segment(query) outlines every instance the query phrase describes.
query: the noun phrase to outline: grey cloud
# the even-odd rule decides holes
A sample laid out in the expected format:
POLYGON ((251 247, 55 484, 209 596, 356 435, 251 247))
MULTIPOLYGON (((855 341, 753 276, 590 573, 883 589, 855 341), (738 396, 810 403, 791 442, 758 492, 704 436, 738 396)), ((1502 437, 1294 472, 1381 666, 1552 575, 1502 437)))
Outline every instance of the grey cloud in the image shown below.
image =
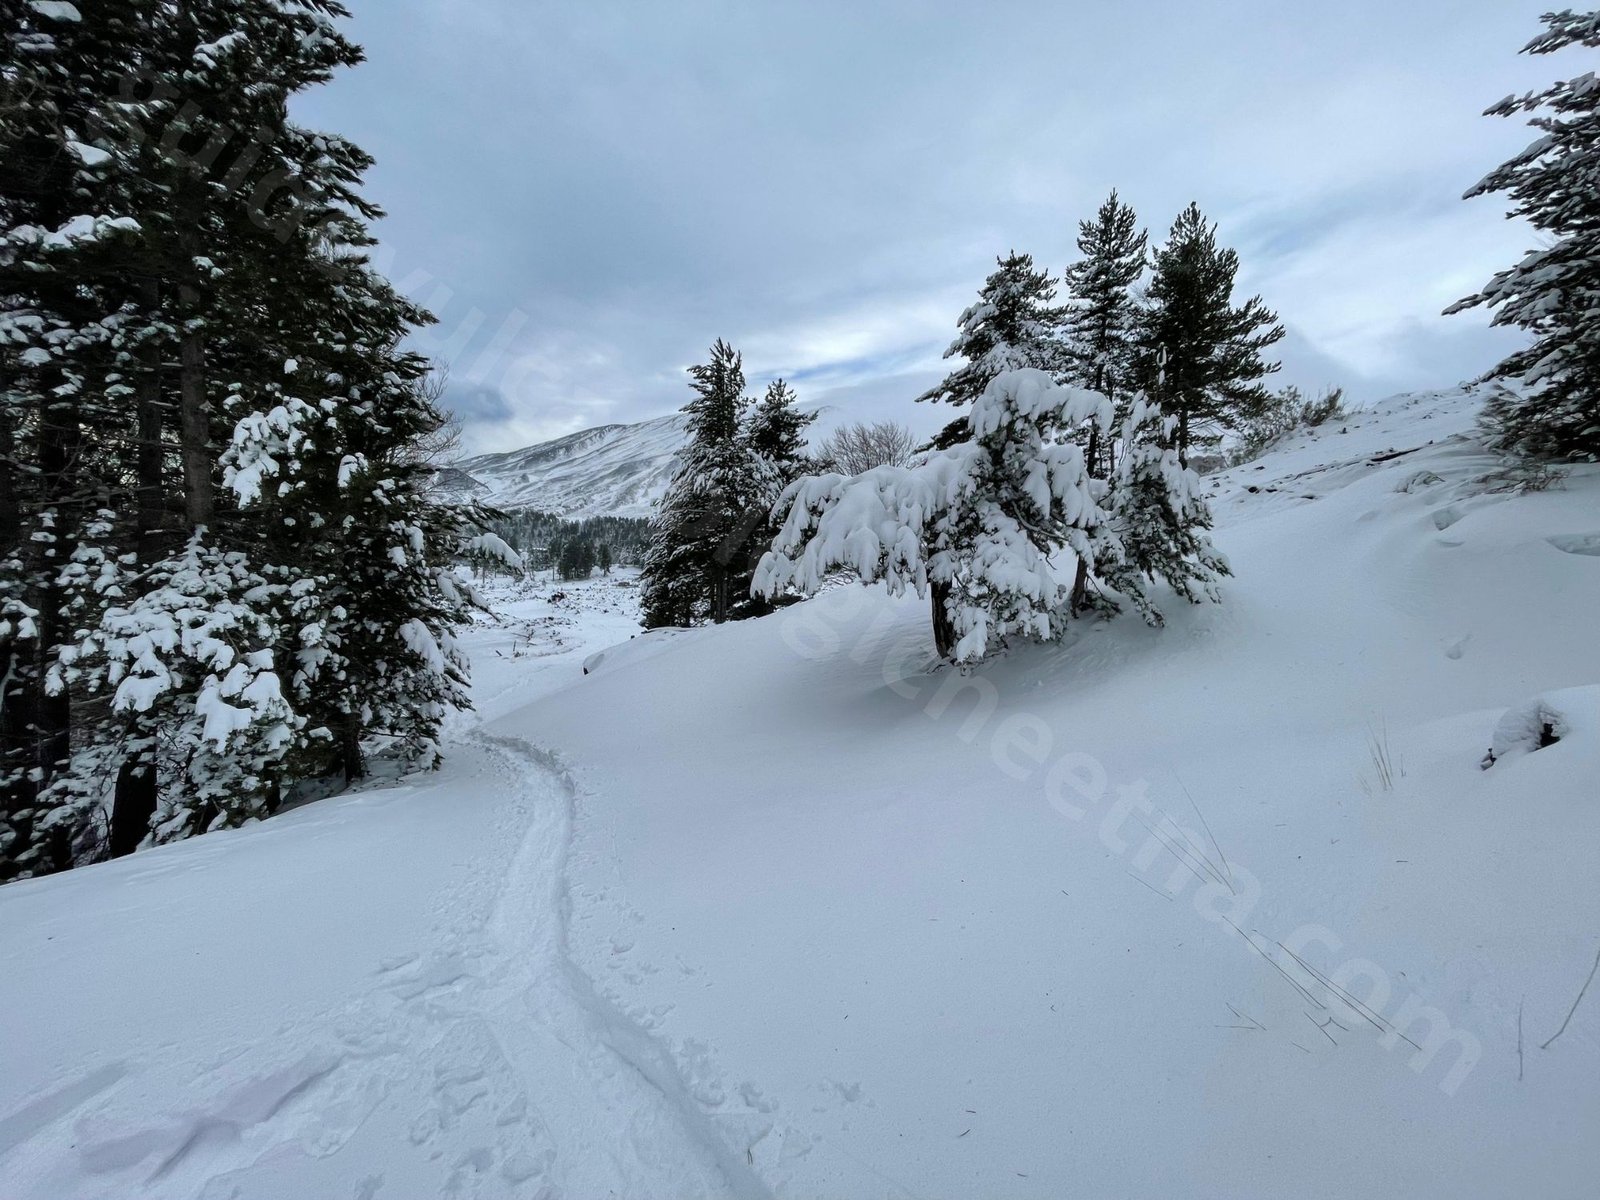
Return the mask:
POLYGON ((379 228, 391 274, 434 300, 442 321, 421 347, 451 361, 453 379, 498 390, 505 402, 469 414, 468 442, 484 449, 669 411, 684 402, 683 370, 719 335, 744 348, 752 377, 797 373, 808 402, 916 411, 910 379, 929 372, 994 256, 1016 246, 1057 270, 1070 260, 1076 222, 1116 185, 1158 236, 1186 201, 1196 198, 1245 257, 1246 279, 1300 334, 1296 355, 1311 372, 1374 380, 1475 374, 1496 357, 1479 317, 1441 324, 1442 293, 1481 281, 1514 244, 1493 201, 1461 204, 1460 192, 1526 140, 1526 130, 1477 115, 1501 94, 1545 80, 1565 64, 1517 57, 1544 5, 1523 0, 1374 0, 1262 10, 1221 0, 1157 0, 1136 6, 880 3, 529 4, 519 0, 354 0, 351 30, 370 60, 306 99, 301 118, 348 134, 378 156, 369 191, 393 214, 379 228))

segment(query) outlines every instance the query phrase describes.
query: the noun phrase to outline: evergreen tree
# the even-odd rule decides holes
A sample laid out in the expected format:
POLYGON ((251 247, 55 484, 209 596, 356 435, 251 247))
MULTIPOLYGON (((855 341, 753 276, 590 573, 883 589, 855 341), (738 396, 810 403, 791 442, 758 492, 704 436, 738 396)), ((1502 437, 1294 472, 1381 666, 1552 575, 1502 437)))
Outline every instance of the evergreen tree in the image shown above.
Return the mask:
MULTIPOLYGON (((1065 381, 1098 392, 1112 400, 1119 422, 1129 409, 1136 361, 1135 337, 1138 312, 1133 290, 1146 268, 1148 234, 1137 229, 1137 215, 1112 192, 1093 220, 1080 222, 1077 247, 1082 257, 1063 272, 1063 285, 1070 299, 1064 322, 1065 381)), ((1095 443, 1086 448, 1091 474, 1107 478, 1113 464, 1100 462, 1110 447, 1109 439, 1104 446, 1095 443)))
POLYGON ((1212 545, 1207 534, 1212 525, 1209 509, 1201 494, 1199 477, 1181 462, 1176 444, 1177 422, 1141 395, 1134 399, 1122 425, 1117 469, 1109 499, 1110 527, 1116 537, 1115 547, 1096 564, 1103 579, 1127 597, 1151 625, 1160 625, 1164 619, 1147 592, 1146 582, 1165 581, 1184 599, 1197 603, 1203 598, 1219 601, 1219 580, 1231 574, 1225 558, 1212 545))
POLYGON ((756 565, 771 545, 778 529, 776 507, 785 488, 805 473, 812 461, 805 452, 806 431, 818 415, 798 409, 796 394, 782 378, 771 382, 762 400, 752 409, 747 436, 751 448, 766 467, 764 494, 747 541, 740 553, 737 572, 730 586, 734 598, 730 612, 737 617, 758 616, 771 611, 771 605, 753 593, 751 586, 756 565))
POLYGON ((0 2, 7 22, 0 73, 8 101, 0 112, 0 391, 0 655, 7 660, 0 702, 0 880, 270 814, 289 783, 341 770, 353 779, 373 748, 434 762, 437 730, 449 706, 466 703, 464 665, 451 640, 474 598, 450 568, 463 549, 510 551, 478 532, 486 513, 432 502, 416 449, 443 421, 420 385, 428 364, 401 346, 427 314, 400 299, 367 263, 368 223, 381 214, 358 194, 370 158, 338 136, 304 131, 287 118, 288 97, 361 58, 333 23, 345 9, 325 0, 139 0, 113 6, 0 2))
POLYGON ((1235 307, 1233 293, 1239 262, 1235 251, 1217 246, 1216 229, 1193 203, 1175 220, 1165 244, 1155 251, 1147 307, 1140 328, 1140 373, 1146 393, 1154 397, 1167 415, 1176 416, 1175 445, 1180 463, 1187 466, 1192 447, 1217 442, 1221 430, 1232 428, 1268 405, 1271 395, 1261 381, 1279 368, 1261 355, 1284 336, 1284 329, 1257 296, 1235 307))
POLYGON ((752 450, 771 465, 782 487, 800 474, 805 462, 806 431, 816 419, 816 413, 806 413, 797 407, 798 398, 792 388, 781 378, 770 383, 762 400, 754 406, 750 419, 748 437, 752 450))
POLYGON ((609 575, 613 565, 613 558, 610 543, 601 543, 598 549, 597 561, 602 574, 609 575))
MULTIPOLYGON (((1529 252, 1516 266, 1497 273, 1482 290, 1447 309, 1450 314, 1480 305, 1496 307, 1493 324, 1520 327, 1533 335, 1533 343, 1503 360, 1484 378, 1522 381, 1523 390, 1498 389, 1484 412, 1497 448, 1541 458, 1600 461, 1600 193, 1595 189, 1600 162, 1600 93, 1590 72, 1539 91, 1506 98, 1485 113, 1504 117, 1527 112, 1539 138, 1468 192, 1468 198, 1493 192, 1505 192, 1513 203, 1508 217, 1525 219, 1550 240, 1546 246, 1529 252)), ((1590 49, 1600 48, 1600 12, 1576 13, 1569 11, 1544 14, 1545 29, 1523 49, 1526 54, 1547 54, 1575 45, 1590 49)))
POLYGON ((644 565, 642 601, 645 626, 688 625, 707 618, 719 622, 727 619, 734 599, 732 586, 742 567, 741 556, 752 533, 765 515, 770 469, 752 447, 743 423, 748 402, 741 355, 719 339, 712 348, 709 362, 689 368, 695 397, 687 405, 689 441, 662 503, 644 565))
MULTIPOLYGON (((964 310, 958 321, 959 335, 944 352, 944 358, 962 357, 967 361, 917 399, 961 406, 973 404, 997 375, 1013 369, 1034 368, 1056 373, 1062 369, 1064 358, 1059 336, 1064 312, 1053 304, 1057 286, 1047 271, 1035 269, 1030 255, 1013 252, 1001 260, 981 288, 978 301, 964 310)), ((947 448, 970 439, 970 428, 965 417, 953 421, 931 442, 934 448, 947 448)))
POLYGON ((0 2, 0 318, 0 610, 0 879, 64 868, 73 860, 77 830, 54 812, 61 806, 52 791, 70 768, 73 722, 83 715, 60 667, 79 622, 92 621, 103 604, 94 587, 105 578, 86 558, 98 554, 101 568, 118 560, 103 553, 113 534, 100 517, 123 499, 115 494, 126 464, 108 450, 131 437, 126 370, 136 365, 126 346, 143 335, 148 312, 134 306, 135 280, 122 270, 140 233, 129 163, 94 144, 94 132, 121 118, 113 89, 136 68, 140 30, 158 14, 152 4, 76 6, 0 2))
POLYGON ((768 598, 791 586, 811 593, 834 568, 851 568, 864 581, 885 580, 892 595, 911 589, 930 596, 935 647, 941 658, 970 663, 1000 650, 1016 635, 1046 642, 1059 636, 1070 617, 1070 592, 1053 559, 1070 569, 1077 557, 1093 562, 1114 554, 1104 513, 1095 500, 1081 449, 1064 435, 1088 422, 1109 423, 1110 404, 1098 394, 1059 385, 1043 370, 1021 369, 996 375, 975 403, 969 420, 974 440, 931 454, 912 467, 881 467, 861 476, 828 474, 804 478, 788 490, 789 512, 774 547, 762 560, 754 586, 768 598))
POLYGON ((561 549, 558 560, 558 569, 561 577, 565 582, 577 579, 580 574, 580 543, 576 538, 565 543, 561 549))

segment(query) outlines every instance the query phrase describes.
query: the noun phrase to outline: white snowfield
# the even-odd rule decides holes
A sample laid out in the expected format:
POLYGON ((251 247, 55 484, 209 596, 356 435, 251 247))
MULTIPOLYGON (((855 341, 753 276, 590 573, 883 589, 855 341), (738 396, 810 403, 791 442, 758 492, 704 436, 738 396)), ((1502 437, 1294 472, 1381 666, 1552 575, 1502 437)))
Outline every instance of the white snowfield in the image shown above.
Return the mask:
POLYGON ((1083 627, 1069 646, 1023 648, 968 675, 930 667, 925 604, 846 584, 760 621, 630 640, 632 589, 597 579, 557 602, 515 594, 471 639, 482 712, 462 720, 445 770, 54 879, 0 888, 0 1198, 14 1200, 162 1197, 240 1200, 600 1197, 1594 1197, 1600 1182, 1600 980, 1584 995, 1600 938, 1600 469, 1573 468, 1559 487, 1518 494, 1483 481, 1497 466, 1470 437, 1473 400, 1454 392, 1400 398, 1209 481, 1233 578, 1219 607, 1170 606, 1163 631, 1129 618, 1083 627))

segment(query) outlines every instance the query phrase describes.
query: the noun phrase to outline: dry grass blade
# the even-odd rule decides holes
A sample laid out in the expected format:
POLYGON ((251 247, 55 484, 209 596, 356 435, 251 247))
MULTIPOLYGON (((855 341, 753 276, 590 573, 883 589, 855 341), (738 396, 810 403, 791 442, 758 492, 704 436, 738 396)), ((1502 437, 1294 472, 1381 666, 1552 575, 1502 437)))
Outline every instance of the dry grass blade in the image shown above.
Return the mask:
POLYGON ((1226 873, 1231 887, 1233 877, 1231 867, 1226 857, 1206 818, 1184 782, 1174 775, 1200 821, 1213 847, 1216 851, 1226 873))
POLYGON ((1421 1047, 1410 1038, 1391 1025, 1362 1002, 1334 983, 1292 950, 1278 942, 1279 946, 1333 995, 1337 997, 1381 1032, 1394 1035, 1420 1051, 1421 1047))
POLYGON ((1574 1001, 1559 1029, 1541 1045, 1541 1049, 1546 1049, 1564 1032, 1586 993, 1595 976, 1596 972, 1600 970, 1600 949, 1597 949, 1596 959, 1583 986, 1574 1001))
POLYGON ((1217 867, 1194 845, 1164 810, 1161 814, 1161 821, 1153 825, 1142 816, 1139 817, 1140 824, 1182 865, 1188 869, 1203 884, 1210 880, 1234 893, 1233 886, 1217 867), (1170 825, 1185 839, 1182 843, 1161 831, 1158 825, 1162 822, 1170 825))
POLYGON ((1228 917, 1222 919, 1240 935, 1245 942, 1286 980, 1307 1000, 1320 1008, 1326 1009, 1327 1005, 1316 997, 1297 980, 1292 977, 1272 956, 1268 954, 1256 943, 1254 939, 1228 917))
POLYGON ((1376 730, 1369 724, 1367 728, 1367 746, 1369 758, 1373 766, 1379 790, 1392 793, 1396 779, 1405 777, 1404 764, 1392 750, 1387 733, 1386 722, 1380 721, 1376 730))

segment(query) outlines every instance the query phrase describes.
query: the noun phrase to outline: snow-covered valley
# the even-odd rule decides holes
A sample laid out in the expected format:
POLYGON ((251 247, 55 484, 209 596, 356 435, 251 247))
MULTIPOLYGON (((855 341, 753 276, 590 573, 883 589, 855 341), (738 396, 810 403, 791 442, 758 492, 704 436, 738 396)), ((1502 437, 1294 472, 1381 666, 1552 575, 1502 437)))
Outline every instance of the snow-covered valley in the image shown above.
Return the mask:
POLYGON ((1547 490, 1508 490, 1472 430, 1475 399, 1452 392, 1397 398, 1208 481, 1232 578, 1220 606, 1172 607, 1164 630, 1126 616, 962 673, 933 665, 925 603, 845 583, 762 620, 639 637, 630 578, 500 588, 498 613, 468 635, 478 712, 457 719, 443 770, 296 809, 267 822, 0 890, 0 1195, 9 1200, 663 1196, 970 1197, 1592 1196, 1600 1105, 1600 993, 1581 994, 1600 945, 1600 604, 1600 467, 1575 467, 1547 490))

